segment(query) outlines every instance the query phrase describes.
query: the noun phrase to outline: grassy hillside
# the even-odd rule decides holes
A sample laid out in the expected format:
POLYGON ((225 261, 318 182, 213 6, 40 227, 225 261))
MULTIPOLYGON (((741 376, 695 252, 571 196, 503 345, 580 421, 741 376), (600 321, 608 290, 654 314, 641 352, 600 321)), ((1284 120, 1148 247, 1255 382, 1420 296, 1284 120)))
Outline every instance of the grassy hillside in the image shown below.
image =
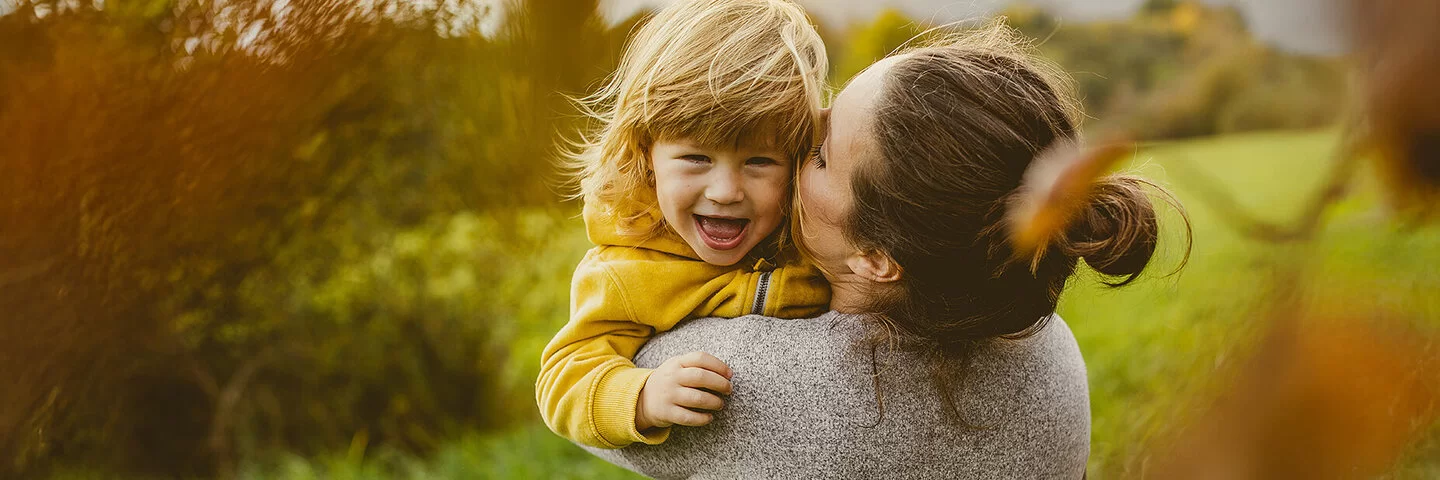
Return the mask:
MULTIPOLYGON (((1440 326, 1440 268, 1440 229, 1405 230, 1382 218, 1373 180, 1361 178, 1353 195, 1334 207, 1323 232, 1310 244, 1270 244, 1242 236, 1225 221, 1226 215, 1198 197, 1202 185, 1191 171, 1216 178, 1244 210, 1270 220, 1293 219, 1327 172, 1335 138, 1326 132, 1253 134, 1180 143, 1141 151, 1132 167, 1170 187, 1187 208, 1194 227, 1194 248, 1189 264, 1176 276, 1150 279, 1113 291, 1081 276, 1066 293, 1059 311, 1073 328, 1086 358, 1090 377, 1093 423, 1091 470, 1098 478, 1132 477, 1142 472, 1149 455, 1140 447, 1180 421, 1207 399, 1213 373, 1241 353, 1263 319, 1257 310, 1271 301, 1282 270, 1299 269, 1304 280, 1299 289, 1311 311, 1295 313, 1302 318, 1314 315, 1363 315, 1380 310, 1440 326)), ((1422 453, 1396 473, 1403 478, 1422 478, 1421 470, 1433 472, 1440 460, 1433 449, 1422 453)), ((1155 274, 1170 273, 1178 261, 1178 242, 1170 241, 1155 274)), ((1174 216, 1167 224, 1174 235, 1174 216)))

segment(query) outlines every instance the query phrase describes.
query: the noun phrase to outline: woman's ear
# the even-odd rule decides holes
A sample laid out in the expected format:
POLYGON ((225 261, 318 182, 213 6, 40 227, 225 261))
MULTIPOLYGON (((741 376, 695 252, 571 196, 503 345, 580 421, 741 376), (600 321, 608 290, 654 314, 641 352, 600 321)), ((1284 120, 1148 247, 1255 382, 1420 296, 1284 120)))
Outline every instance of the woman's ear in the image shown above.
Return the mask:
POLYGON ((848 266, 852 272, 870 281, 878 283, 889 283, 899 281, 902 276, 902 268, 887 254, 878 250, 863 251, 851 256, 847 260, 848 266))

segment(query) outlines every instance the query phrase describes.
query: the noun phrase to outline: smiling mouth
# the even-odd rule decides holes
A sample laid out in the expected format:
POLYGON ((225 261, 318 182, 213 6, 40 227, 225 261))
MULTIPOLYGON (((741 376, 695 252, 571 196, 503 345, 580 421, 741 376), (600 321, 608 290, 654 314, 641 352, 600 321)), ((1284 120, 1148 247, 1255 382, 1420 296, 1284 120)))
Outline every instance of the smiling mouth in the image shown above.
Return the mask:
POLYGON ((699 215, 694 215, 698 231, 701 238, 708 247, 715 250, 728 250, 738 247, 742 242, 749 223, 749 219, 714 217, 699 215))

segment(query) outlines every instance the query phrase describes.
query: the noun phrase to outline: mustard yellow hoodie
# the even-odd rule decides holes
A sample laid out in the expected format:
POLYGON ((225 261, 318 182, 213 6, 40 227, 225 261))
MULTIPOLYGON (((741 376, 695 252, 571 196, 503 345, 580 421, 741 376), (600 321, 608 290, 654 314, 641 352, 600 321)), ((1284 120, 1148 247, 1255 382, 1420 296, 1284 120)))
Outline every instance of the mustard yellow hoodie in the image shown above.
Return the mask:
MULTIPOLYGON (((692 248, 669 228, 654 238, 642 241, 619 234, 612 218, 587 204, 583 213, 590 241, 596 245, 581 260, 572 278, 570 319, 542 351, 542 369, 536 385, 537 401, 546 424, 558 434, 581 444, 604 448, 619 448, 635 442, 659 444, 668 437, 669 429, 639 432, 634 424, 638 396, 651 370, 634 367, 631 359, 651 336, 670 329, 683 320, 702 317, 736 317, 753 314, 785 318, 806 318, 828 311, 830 290, 817 268, 801 259, 792 248, 761 259, 754 252, 737 266, 714 266, 701 260, 692 248)), ((658 221, 659 212, 651 212, 649 221, 658 221)))

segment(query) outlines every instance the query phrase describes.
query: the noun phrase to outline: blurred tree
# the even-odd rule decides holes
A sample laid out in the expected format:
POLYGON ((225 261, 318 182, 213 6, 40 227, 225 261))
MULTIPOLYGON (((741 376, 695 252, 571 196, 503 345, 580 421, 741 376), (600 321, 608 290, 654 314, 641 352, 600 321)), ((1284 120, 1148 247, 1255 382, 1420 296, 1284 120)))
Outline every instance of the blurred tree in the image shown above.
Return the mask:
POLYGON ((1346 93, 1344 66, 1339 60, 1282 53, 1253 39, 1238 10, 1190 1, 1151 2, 1131 19, 1055 27, 1055 21, 1033 7, 1013 7, 1004 12, 1011 24, 1030 36, 1044 40, 1039 49, 1074 75, 1088 113, 1096 117, 1099 129, 1123 130, 1141 139, 1176 138, 1254 130, 1308 128, 1330 125, 1339 117, 1341 105, 1331 100, 1346 93))
POLYGON ((1182 0, 1145 0, 1141 7, 1140 11, 1144 14, 1155 14, 1168 13, 1182 3, 1182 0))
POLYGON ((10 134, 0 145, 0 280, 0 376, 11 380, 0 396, 0 475, 38 472, 53 462, 83 462, 94 467, 186 475, 229 472, 237 455, 274 448, 312 450, 370 443, 425 449, 459 429, 492 428, 524 417, 531 407, 514 401, 531 380, 514 378, 507 344, 521 322, 565 314, 563 297, 516 301, 529 291, 509 283, 531 271, 560 279, 574 257, 536 264, 537 251, 580 252, 555 238, 568 207, 557 209, 548 181, 555 132, 576 128, 560 92, 584 89, 612 65, 626 30, 606 29, 592 12, 534 5, 514 10, 499 34, 487 38, 477 28, 484 6, 462 0, 423 5, 396 0, 362 5, 337 0, 149 1, 72 2, 25 1, 0 19, 0 127, 10 134))
MULTIPOLYGON (((1060 64, 1074 78, 1087 113, 1098 120, 1096 128, 1128 130, 1140 139, 1173 138, 1264 129, 1308 128, 1332 124, 1339 115, 1340 105, 1329 100, 1345 93, 1344 65, 1337 59, 1300 56, 1277 51, 1252 39, 1238 10, 1191 1, 1150 1, 1130 19, 1064 25, 1043 9, 1022 3, 1010 6, 1000 12, 1008 24, 1038 42, 1040 52, 1060 64)), ((851 26, 842 38, 828 38, 835 82, 842 82, 933 26, 918 22, 890 8, 868 23, 851 26)))
POLYGON ((908 17, 898 10, 892 8, 882 11, 871 23, 851 26, 848 31, 843 49, 836 49, 831 52, 833 60, 831 78, 838 82, 846 81, 873 63, 885 57, 928 28, 908 17))

